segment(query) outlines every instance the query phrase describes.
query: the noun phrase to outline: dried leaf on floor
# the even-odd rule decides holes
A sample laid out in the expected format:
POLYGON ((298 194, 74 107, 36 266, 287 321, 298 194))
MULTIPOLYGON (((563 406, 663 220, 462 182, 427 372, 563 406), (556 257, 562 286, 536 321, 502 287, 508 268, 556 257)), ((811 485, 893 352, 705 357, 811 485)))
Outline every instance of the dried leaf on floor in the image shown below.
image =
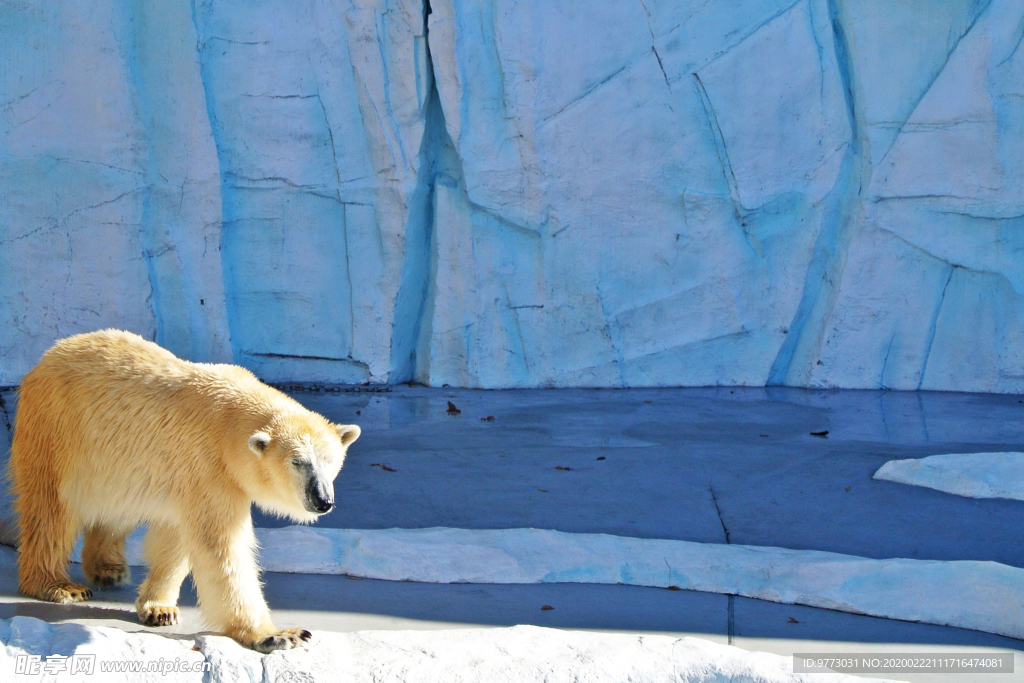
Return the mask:
POLYGON ((553 606, 549 605, 544 605, 539 608, 543 611, 549 611, 554 609, 553 606))
POLYGON ((448 400, 447 405, 447 414, 453 415, 461 413, 460 409, 456 407, 454 403, 448 400))
POLYGON ((566 466, 556 466, 555 469, 561 471, 571 471, 571 468, 566 466))
POLYGON ((825 437, 829 434, 829 430, 825 430, 821 431, 818 431, 810 432, 810 435, 818 437, 825 437))
POLYGON ((398 470, 381 463, 373 463, 370 467, 378 467, 385 471, 390 472, 394 472, 398 470))

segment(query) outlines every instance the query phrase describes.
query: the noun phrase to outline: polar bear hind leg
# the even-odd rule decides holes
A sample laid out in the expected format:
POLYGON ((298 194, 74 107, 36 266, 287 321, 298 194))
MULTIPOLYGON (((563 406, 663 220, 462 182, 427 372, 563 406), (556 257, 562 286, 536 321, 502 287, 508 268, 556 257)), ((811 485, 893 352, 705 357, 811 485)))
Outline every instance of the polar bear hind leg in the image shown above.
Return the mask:
POLYGON ((89 582, 100 587, 109 587, 125 585, 130 582, 130 572, 125 555, 125 541, 132 528, 120 528, 113 525, 98 523, 92 525, 86 529, 82 550, 82 570, 89 582))
POLYGON ((71 582, 67 570, 69 558, 78 530, 78 524, 71 512, 60 498, 52 479, 35 479, 34 485, 42 488, 31 495, 20 495, 17 502, 20 524, 19 588, 26 594, 45 600, 58 603, 73 603, 89 600, 93 594, 89 588, 71 582))

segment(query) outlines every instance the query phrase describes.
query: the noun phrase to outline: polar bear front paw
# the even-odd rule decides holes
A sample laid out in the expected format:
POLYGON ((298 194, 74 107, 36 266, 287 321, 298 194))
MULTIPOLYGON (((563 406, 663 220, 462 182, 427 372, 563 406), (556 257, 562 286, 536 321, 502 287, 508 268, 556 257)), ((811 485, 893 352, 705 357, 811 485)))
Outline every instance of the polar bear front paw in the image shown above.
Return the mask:
POLYGON ((169 626, 178 624, 180 619, 180 612, 177 606, 170 605, 144 604, 138 608, 138 613, 140 621, 145 624, 151 626, 169 626))
POLYGON ((53 585, 46 590, 46 599, 53 602, 61 604, 68 604, 87 601, 93 597, 91 589, 77 584, 67 583, 53 585))
POLYGON ((309 631, 297 628, 292 629, 286 629, 256 641, 251 645, 252 649, 260 652, 266 654, 276 650, 298 648, 302 643, 310 640, 312 635, 309 631))
POLYGON ((130 581, 130 568, 125 564, 116 563, 99 565, 86 571, 86 578, 92 583, 100 587, 111 587, 125 585, 130 581))

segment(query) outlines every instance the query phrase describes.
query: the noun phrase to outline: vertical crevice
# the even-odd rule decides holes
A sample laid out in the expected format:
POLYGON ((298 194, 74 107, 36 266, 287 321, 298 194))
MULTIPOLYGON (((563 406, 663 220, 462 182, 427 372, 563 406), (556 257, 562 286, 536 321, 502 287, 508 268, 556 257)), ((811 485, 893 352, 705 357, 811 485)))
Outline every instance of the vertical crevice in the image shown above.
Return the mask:
POLYGON ((736 218, 743 232, 745 240, 752 252, 760 258, 764 258, 763 251, 755 240, 749 229, 747 217, 748 211, 743 207, 740 196, 738 182, 729 157, 728 150, 718 119, 703 82, 698 73, 694 72, 691 75, 699 98, 706 116, 716 151, 728 189, 736 218))
POLYGON ((895 336, 895 332, 893 332, 888 343, 883 361, 879 379, 879 389, 886 390, 889 388, 885 383, 887 369, 895 336))
POLYGON ((644 0, 640 0, 640 3, 646 16, 646 19, 651 39, 651 51, 654 55, 667 87, 670 92, 672 90, 670 82, 664 67, 662 59, 656 47, 656 39, 651 21, 651 14, 644 0))
POLYGON ((933 345, 937 330, 938 321, 941 314, 947 291, 956 269, 956 266, 950 266, 946 280, 937 302, 936 307, 929 326, 920 374, 918 383, 917 390, 921 390, 923 385, 933 345))
POLYGON ((722 511, 718 502, 717 495, 711 483, 709 483, 709 490, 723 533, 726 545, 731 543, 731 535, 725 523, 722 515, 722 511))
POLYGON ((221 282, 223 289, 229 348, 234 362, 239 361, 239 350, 236 346, 239 335, 240 323, 237 319, 238 314, 231 299, 236 290, 231 273, 231 246, 227 232, 230 221, 225 219, 226 173, 221 129, 216 114, 213 96, 211 89, 209 68, 205 58, 206 45, 200 24, 197 5, 205 0, 191 0, 191 17, 196 40, 196 54, 200 82, 203 92, 206 114, 215 153, 217 158, 219 198, 220 202, 219 231, 219 239, 221 282))
POLYGON ((145 75, 142 71, 147 60, 141 52, 139 42, 139 12, 132 2, 125 2, 125 22, 111 25, 121 55, 130 89, 134 121, 138 131, 137 135, 144 141, 136 150, 136 163, 141 167, 145 183, 142 189, 142 212, 137 226, 136 235, 150 290, 145 302, 153 321, 154 339, 160 345, 179 353, 187 350, 168 343, 164 307, 161 300, 161 279, 155 261, 157 254, 166 253, 166 248, 156 233, 154 213, 154 191, 160 181, 155 172, 155 165, 152 136, 151 112, 147 111, 147 102, 150 96, 145 84, 145 75))
POLYGON ((342 183, 336 145, 330 120, 321 93, 320 82, 316 81, 316 98, 320 107, 325 127, 327 132, 335 178, 334 198, 338 205, 341 220, 340 227, 342 231, 344 251, 343 259, 348 290, 347 294, 349 321, 349 335, 346 352, 350 357, 355 347, 355 307, 352 271, 351 251, 348 222, 347 205, 343 200, 341 194, 342 183))
POLYGON ((729 645, 733 645, 735 637, 735 608, 734 610, 735 595, 729 594, 727 597, 727 641, 729 645))
POLYGON ((406 226, 403 268, 394 312, 391 357, 392 368, 389 379, 391 383, 428 379, 429 369, 424 351, 430 337, 430 321, 433 315, 433 288, 436 266, 434 239, 435 189, 438 183, 456 187, 463 187, 461 163, 447 129, 429 43, 429 22, 431 7, 429 0, 425 0, 423 8, 423 32, 426 55, 425 60, 430 83, 424 113, 424 129, 418 157, 418 173, 416 186, 409 201, 409 215, 406 226))
POLYGON ((356 313, 355 306, 354 284, 352 274, 352 249, 350 241, 347 204, 340 201, 340 185, 339 187, 339 203, 342 220, 342 226, 344 241, 344 260, 346 272, 346 278, 348 289, 349 335, 347 352, 350 357, 356 348, 355 337, 356 333, 355 322, 356 313))
POLYGON ((840 78, 850 133, 850 141, 834 185, 823 202, 824 210, 805 278, 802 294, 792 321, 769 372, 766 385, 805 386, 809 384, 820 354, 839 292, 850 244, 857 227, 861 223, 864 211, 862 195, 871 178, 870 143, 857 90, 849 37, 842 21, 841 0, 827 0, 828 16, 838 74, 840 78))
MULTIPOLYGON (((735 632, 735 612, 734 608, 735 594, 727 594, 727 636, 729 645, 734 644, 735 632)), ((713 484, 709 481, 708 487, 723 533, 726 545, 731 545, 731 535, 724 521, 721 508, 718 501, 716 492, 713 487, 713 484)))
POLYGON ((522 322, 520 318, 518 307, 513 306, 507 284, 507 282, 504 287, 506 311, 510 314, 511 327, 515 330, 515 340, 518 341, 518 355, 521 359, 523 365, 522 369, 526 377, 530 377, 531 371, 527 348, 522 329, 522 322))
POLYGON ((599 281, 595 285, 598 303, 605 323, 604 329, 614 357, 613 361, 616 367, 619 379, 619 388, 626 388, 625 361, 618 326, 613 317, 607 309, 604 296, 599 281))

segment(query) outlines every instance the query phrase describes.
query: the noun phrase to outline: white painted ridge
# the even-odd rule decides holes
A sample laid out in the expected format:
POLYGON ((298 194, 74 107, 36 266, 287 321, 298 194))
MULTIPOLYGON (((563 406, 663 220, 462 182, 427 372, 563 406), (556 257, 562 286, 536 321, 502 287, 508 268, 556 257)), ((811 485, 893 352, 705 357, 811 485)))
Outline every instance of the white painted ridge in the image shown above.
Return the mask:
POLYGON ((943 454, 917 459, 892 460, 886 463, 872 476, 876 479, 929 488, 965 497, 980 498, 999 498, 1024 500, 1024 452, 987 452, 985 453, 943 454))
MULTIPOLYGON (((292 526, 278 529, 258 529, 262 569, 274 572, 343 575, 394 581, 513 584, 556 583, 618 584, 657 587, 677 586, 683 589, 744 596, 780 603, 806 605, 866 615, 979 630, 1024 639, 1024 569, 986 561, 939 561, 904 559, 872 559, 821 551, 636 538, 532 529, 475 530, 448 528, 362 530, 292 526)), ((129 563, 143 564, 138 534, 129 542, 129 563)))

